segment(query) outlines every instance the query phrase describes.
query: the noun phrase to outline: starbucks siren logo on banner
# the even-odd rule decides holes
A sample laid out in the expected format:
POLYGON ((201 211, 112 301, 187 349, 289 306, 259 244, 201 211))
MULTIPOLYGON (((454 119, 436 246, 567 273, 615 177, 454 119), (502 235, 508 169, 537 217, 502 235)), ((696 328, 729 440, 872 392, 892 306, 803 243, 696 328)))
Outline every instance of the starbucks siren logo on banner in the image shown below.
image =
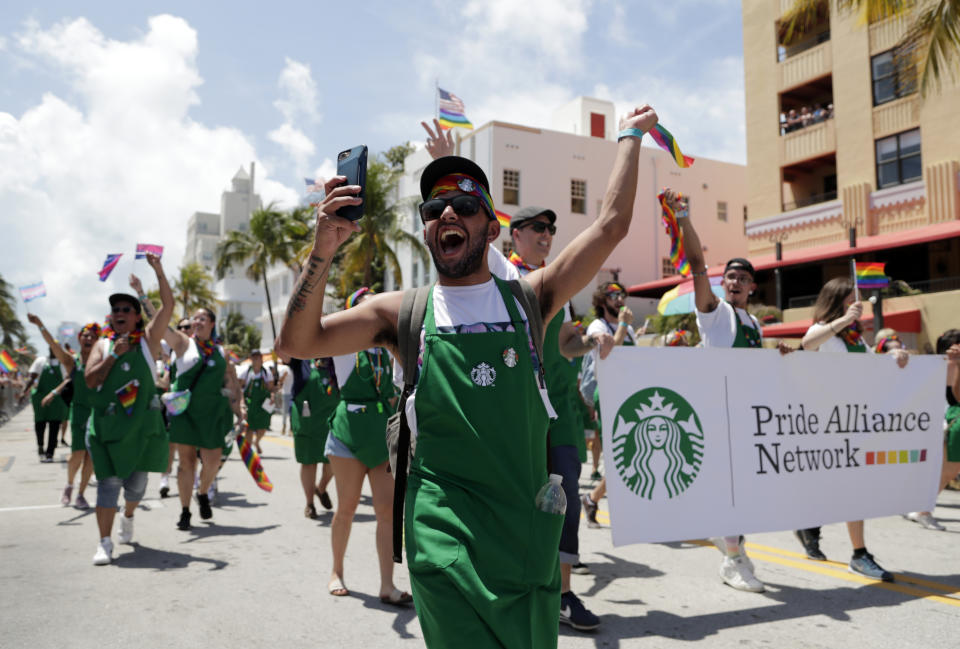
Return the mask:
POLYGON ((662 387, 651 387, 633 394, 621 406, 615 418, 612 449, 616 468, 625 485, 634 493, 649 500, 663 500, 676 497, 687 489, 697 477, 703 457, 704 439, 699 418, 688 402, 678 393, 662 387))

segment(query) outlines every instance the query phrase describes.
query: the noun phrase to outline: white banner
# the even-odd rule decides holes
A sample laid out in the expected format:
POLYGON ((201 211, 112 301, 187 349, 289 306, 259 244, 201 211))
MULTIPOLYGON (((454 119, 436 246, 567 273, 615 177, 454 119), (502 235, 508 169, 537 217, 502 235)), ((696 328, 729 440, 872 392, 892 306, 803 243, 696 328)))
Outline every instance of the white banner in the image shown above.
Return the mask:
POLYGON ((934 508, 942 461, 945 361, 939 356, 912 356, 906 368, 899 369, 891 356, 800 352, 782 356, 775 350, 617 347, 598 367, 604 456, 614 545, 669 541, 803 528, 934 508))

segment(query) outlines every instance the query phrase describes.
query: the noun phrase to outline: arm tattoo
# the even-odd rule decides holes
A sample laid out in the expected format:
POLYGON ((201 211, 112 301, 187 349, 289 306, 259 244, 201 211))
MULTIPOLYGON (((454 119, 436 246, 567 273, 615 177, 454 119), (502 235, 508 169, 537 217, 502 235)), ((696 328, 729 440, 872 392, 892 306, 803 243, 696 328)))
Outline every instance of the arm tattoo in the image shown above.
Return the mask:
POLYGON ((321 281, 325 279, 329 266, 322 257, 311 255, 307 266, 299 279, 297 286, 288 306, 287 317, 291 317, 295 313, 300 312, 305 309, 307 301, 315 288, 321 281))

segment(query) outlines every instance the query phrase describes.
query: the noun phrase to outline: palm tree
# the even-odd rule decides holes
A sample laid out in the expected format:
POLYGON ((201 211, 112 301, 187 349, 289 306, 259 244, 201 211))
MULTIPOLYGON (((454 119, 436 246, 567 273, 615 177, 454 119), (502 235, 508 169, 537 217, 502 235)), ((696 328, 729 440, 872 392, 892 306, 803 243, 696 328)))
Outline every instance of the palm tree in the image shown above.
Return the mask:
POLYGON ((261 332, 255 325, 248 323, 240 312, 231 312, 224 318, 222 332, 225 344, 236 349, 244 357, 248 356, 251 350, 259 346, 261 332))
POLYGON ((16 315, 16 300, 12 292, 12 286, 0 276, 0 331, 2 335, 0 341, 6 347, 13 347, 15 340, 17 345, 23 345, 28 337, 23 324, 16 315))
POLYGON ((263 281, 273 338, 277 336, 273 318, 272 303, 266 276, 267 268, 278 263, 294 269, 300 267, 296 260, 296 253, 301 249, 303 239, 309 232, 309 225, 304 222, 302 209, 291 213, 279 211, 273 202, 264 208, 254 211, 250 219, 250 231, 231 230, 217 246, 216 274, 218 278, 223 278, 231 267, 247 264, 245 275, 253 281, 263 281))
POLYGON ((394 201, 396 186, 403 169, 383 160, 374 160, 368 166, 363 218, 358 222, 362 230, 352 237, 343 248, 338 274, 340 294, 345 296, 358 282, 365 286, 372 286, 375 278, 382 281, 383 268, 389 268, 399 284, 402 284, 402 272, 392 243, 406 243, 421 257, 424 264, 430 263, 425 245, 416 236, 404 230, 399 224, 398 204, 394 201))
POLYGON ((184 317, 188 317, 191 312, 198 308, 207 307, 217 303, 216 295, 212 287, 213 283, 213 277, 200 263, 192 262, 181 267, 173 286, 174 296, 182 303, 184 317))
MULTIPOLYGON (((834 0, 837 10, 850 10, 860 12, 864 22, 870 23, 894 16, 902 16, 911 22, 904 37, 896 47, 896 56, 915 58, 919 62, 921 95, 925 97, 931 85, 935 83, 939 89, 941 78, 945 70, 955 75, 955 69, 951 67, 960 52, 960 0, 929 0, 922 2, 915 0, 834 0)), ((828 0, 795 0, 791 10, 780 20, 784 30, 783 45, 788 45, 803 37, 809 30, 815 26, 828 0)))

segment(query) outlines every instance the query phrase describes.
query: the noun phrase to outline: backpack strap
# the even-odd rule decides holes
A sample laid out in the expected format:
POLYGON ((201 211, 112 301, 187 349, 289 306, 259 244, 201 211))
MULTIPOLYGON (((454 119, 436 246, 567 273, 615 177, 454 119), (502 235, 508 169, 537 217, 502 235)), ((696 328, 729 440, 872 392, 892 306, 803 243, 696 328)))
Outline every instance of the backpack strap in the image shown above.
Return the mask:
POLYGON ((405 290, 398 316, 397 343, 399 358, 404 374, 404 386, 398 402, 399 427, 393 505, 393 561, 402 564, 403 518, 411 433, 406 414, 406 401, 415 388, 417 379, 420 336, 423 326, 428 299, 433 285, 405 290))
POLYGON ((544 327, 542 313, 538 298, 532 286, 525 279, 507 281, 512 293, 522 307, 527 316, 531 335, 539 364, 538 378, 541 389, 545 388, 543 356, 544 327))

